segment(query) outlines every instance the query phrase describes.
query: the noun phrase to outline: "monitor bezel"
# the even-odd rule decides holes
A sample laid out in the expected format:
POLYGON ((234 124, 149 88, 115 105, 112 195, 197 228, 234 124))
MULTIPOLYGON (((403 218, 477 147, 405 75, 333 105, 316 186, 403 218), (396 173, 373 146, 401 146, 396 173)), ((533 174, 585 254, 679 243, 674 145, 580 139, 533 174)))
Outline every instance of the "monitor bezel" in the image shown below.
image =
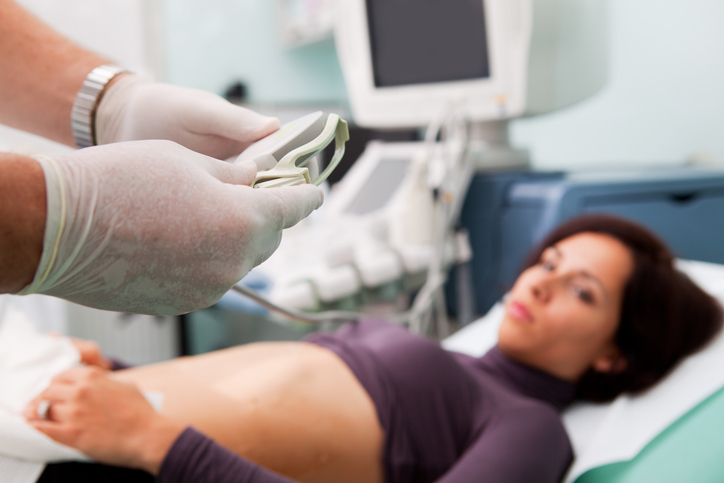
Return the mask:
POLYGON ((451 109, 458 109, 471 121, 501 120, 522 115, 525 107, 528 50, 531 36, 532 8, 529 0, 482 0, 487 37, 490 77, 480 79, 381 87, 375 85, 370 38, 367 20, 366 0, 342 0, 338 8, 335 36, 355 122, 362 126, 384 128, 425 126, 451 109))

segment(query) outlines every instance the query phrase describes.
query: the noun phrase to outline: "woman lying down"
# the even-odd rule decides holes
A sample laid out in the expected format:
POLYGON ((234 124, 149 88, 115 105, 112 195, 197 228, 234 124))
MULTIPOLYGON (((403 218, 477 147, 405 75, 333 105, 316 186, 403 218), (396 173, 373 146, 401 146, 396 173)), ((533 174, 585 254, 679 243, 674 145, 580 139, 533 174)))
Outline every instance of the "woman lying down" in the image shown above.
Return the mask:
POLYGON ((651 387, 683 358, 704 346, 719 331, 722 316, 719 305, 672 265, 672 254, 657 238, 640 226, 603 215, 577 218, 557 228, 534 252, 510 292, 497 346, 479 359, 443 350, 437 343, 381 321, 358 321, 333 333, 312 335, 303 342, 260 343, 144 367, 110 373, 96 367, 76 368, 61 375, 25 409, 31 424, 54 439, 78 449, 99 462, 142 471, 79 463, 49 465, 39 481, 146 481, 171 482, 449 482, 559 482, 574 457, 558 413, 575 399, 608 401, 624 391, 639 392, 651 387), (165 400, 161 414, 152 409, 137 388, 164 392, 165 400), (51 401, 46 421, 36 416, 40 401, 51 401))

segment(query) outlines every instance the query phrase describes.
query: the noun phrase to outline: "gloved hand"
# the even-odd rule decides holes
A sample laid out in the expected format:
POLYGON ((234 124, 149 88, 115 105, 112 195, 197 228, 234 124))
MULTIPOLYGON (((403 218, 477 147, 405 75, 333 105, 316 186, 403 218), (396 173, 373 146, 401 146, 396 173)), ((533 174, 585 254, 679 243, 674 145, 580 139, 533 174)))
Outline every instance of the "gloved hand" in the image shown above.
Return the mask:
POLYGON ((212 93, 160 83, 156 83, 135 75, 125 75, 112 84, 102 98, 96 113, 96 141, 98 145, 126 141, 156 139, 171 140, 197 152, 220 159, 225 159, 240 153, 252 143, 277 129, 279 125, 278 119, 264 116, 235 105, 212 93))
POLYGON ((254 163, 234 165, 199 154, 169 141, 139 141, 87 148, 69 154, 38 157, 46 179, 47 215, 42 256, 33 282, 20 293, 43 293, 101 309, 152 314, 179 314, 211 305, 252 268, 270 256, 280 242, 282 229, 294 225, 322 204, 322 191, 311 185, 269 189, 253 189, 248 186, 257 172, 254 163))

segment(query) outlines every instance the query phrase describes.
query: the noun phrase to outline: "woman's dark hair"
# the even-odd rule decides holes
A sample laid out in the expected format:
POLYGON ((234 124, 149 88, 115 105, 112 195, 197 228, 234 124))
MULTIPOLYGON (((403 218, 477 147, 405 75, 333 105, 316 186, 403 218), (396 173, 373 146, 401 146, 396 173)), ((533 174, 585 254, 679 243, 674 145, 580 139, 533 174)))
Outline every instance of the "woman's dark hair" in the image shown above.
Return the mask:
POLYGON ((564 239, 583 232, 599 233, 613 237, 630 249, 634 262, 634 269, 625 287, 618 330, 615 335, 615 342, 626 362, 625 370, 617 373, 601 373, 590 369, 577 384, 577 398, 594 401, 608 401, 625 391, 636 393, 649 388, 665 376, 682 359, 704 347, 719 331, 722 325, 722 309, 718 302, 700 288, 685 275, 674 267, 674 257, 665 244, 649 230, 632 221, 606 214, 592 214, 574 218, 558 226, 528 255, 523 267, 528 268, 538 263, 544 250, 564 239))

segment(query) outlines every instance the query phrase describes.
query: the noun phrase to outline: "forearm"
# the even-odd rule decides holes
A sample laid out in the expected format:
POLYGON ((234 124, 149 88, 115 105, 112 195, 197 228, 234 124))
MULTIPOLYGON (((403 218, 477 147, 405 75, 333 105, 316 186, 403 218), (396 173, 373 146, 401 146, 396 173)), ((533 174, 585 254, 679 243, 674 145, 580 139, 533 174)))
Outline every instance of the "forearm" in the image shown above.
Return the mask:
POLYGON ((75 147, 70 124, 71 110, 75 97, 88 73, 94 68, 108 62, 101 57, 79 47, 50 28, 11 0, 0 0, 0 123, 45 137, 75 147))
POLYGON ((40 165, 31 158, 14 154, 0 153, 0 293, 16 293, 26 286, 32 281, 42 253, 44 231, 46 216, 46 196, 44 175, 40 165))
POLYGON ((249 483, 292 483, 292 481, 278 474, 258 466, 234 454, 189 427, 175 441, 164 459, 157 476, 158 483, 249 483))

